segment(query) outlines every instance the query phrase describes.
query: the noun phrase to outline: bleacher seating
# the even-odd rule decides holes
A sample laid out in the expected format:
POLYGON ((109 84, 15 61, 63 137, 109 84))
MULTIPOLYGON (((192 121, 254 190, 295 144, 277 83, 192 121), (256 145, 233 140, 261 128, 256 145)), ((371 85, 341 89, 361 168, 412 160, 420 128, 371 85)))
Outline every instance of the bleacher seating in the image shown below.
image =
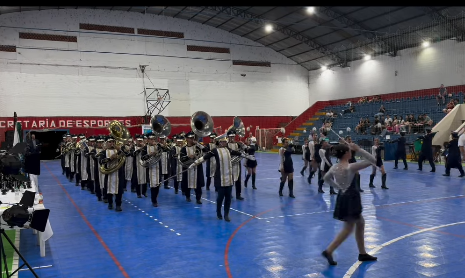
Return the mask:
MULTIPOLYGON (((355 112, 341 115, 342 111, 348 107, 343 104, 329 105, 318 111, 307 121, 303 123, 290 132, 288 136, 294 139, 295 145, 301 145, 309 135, 313 128, 319 129, 323 124, 325 117, 324 115, 331 110, 337 114, 337 118, 334 119, 332 129, 336 132, 342 131, 342 137, 350 134, 354 142, 358 142, 362 140, 372 140, 375 136, 368 133, 366 135, 356 134, 355 129, 361 117, 369 117, 370 122, 373 122, 375 114, 379 111, 380 105, 384 105, 386 112, 384 115, 390 115, 392 119, 395 116, 401 116, 405 119, 406 114, 412 114, 417 118, 419 113, 427 113, 429 117, 434 121, 433 125, 439 122, 446 114, 442 111, 444 105, 437 106, 436 94, 430 94, 430 95, 407 97, 402 98, 398 97, 373 103, 368 103, 358 104, 352 100, 352 105, 355 106, 355 112), (352 131, 347 132, 348 126, 352 131)), ((461 92, 453 93, 451 97, 446 98, 446 103, 451 99, 459 98, 459 103, 463 103, 465 93, 461 92)), ((416 140, 419 134, 406 134, 407 142, 412 143, 416 140)), ((331 131, 328 135, 330 141, 337 141, 339 137, 331 131)), ((393 140, 400 136, 393 133, 388 133, 393 140)))

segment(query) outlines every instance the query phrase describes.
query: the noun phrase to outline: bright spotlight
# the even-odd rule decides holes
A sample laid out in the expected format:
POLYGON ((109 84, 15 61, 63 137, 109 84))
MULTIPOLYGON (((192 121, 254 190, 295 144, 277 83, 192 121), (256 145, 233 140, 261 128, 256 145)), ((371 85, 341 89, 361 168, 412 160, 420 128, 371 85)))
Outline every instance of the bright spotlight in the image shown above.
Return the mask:
POLYGON ((371 55, 365 55, 364 59, 366 60, 370 60, 371 59, 371 55))
POLYGON ((322 68, 320 68, 324 71, 327 70, 327 66, 322 66, 322 68))
POLYGON ((268 33, 269 32, 273 31, 273 26, 271 24, 267 24, 265 27, 265 29, 268 33))
POLYGON ((312 14, 315 12, 315 7, 307 7, 306 9, 307 13, 312 14))
POLYGON ((423 47, 429 47, 430 46, 430 42, 426 41, 425 40, 422 44, 423 47))

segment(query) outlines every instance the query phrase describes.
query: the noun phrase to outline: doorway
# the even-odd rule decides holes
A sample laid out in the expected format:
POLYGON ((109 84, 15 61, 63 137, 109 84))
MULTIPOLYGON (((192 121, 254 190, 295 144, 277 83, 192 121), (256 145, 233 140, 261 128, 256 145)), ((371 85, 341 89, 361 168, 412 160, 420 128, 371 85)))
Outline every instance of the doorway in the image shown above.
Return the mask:
MULTIPOLYGON (((59 150, 57 153, 58 146, 62 140, 63 135, 65 135, 69 132, 66 130, 56 130, 54 131, 48 131, 44 132, 40 131, 32 131, 35 135, 35 137, 41 145, 41 151, 40 160, 53 160, 57 158, 60 154, 59 150)), ((30 131, 25 131, 26 133, 30 131)))

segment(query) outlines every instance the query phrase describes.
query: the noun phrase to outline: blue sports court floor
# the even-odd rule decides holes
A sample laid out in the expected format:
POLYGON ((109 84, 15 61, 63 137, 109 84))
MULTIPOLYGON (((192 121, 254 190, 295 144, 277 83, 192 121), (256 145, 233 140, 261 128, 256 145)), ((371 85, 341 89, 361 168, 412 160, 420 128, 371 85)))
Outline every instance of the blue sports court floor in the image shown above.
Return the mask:
MULTIPOLYGON (((339 265, 330 267, 320 254, 341 228, 342 223, 331 218, 336 196, 330 196, 325 184, 325 194, 317 194, 316 179, 311 186, 299 173, 302 163, 301 156, 294 156, 296 200, 289 198, 287 187, 282 198, 278 196, 279 181, 277 155, 269 153, 257 153, 257 189, 243 188, 244 202, 233 199, 230 223, 216 219, 214 190, 203 192, 203 205, 187 203, 181 194, 175 195, 173 189, 160 189, 158 209, 151 206, 150 198, 137 199, 135 193, 126 192, 123 196, 123 212, 108 210, 106 205, 88 192, 82 190, 62 176, 59 161, 42 162, 40 184, 46 207, 51 209, 50 220, 55 235, 47 242, 47 255, 43 259, 39 255, 39 249, 30 231, 21 231, 20 250, 33 267, 44 267, 35 269, 40 277, 184 277, 235 277, 239 278, 248 277, 377 277, 465 277, 465 180, 457 177, 459 173, 453 169, 451 177, 443 177, 444 167, 438 165, 436 173, 430 173, 428 163, 420 173, 414 164, 409 164, 410 170, 393 170, 393 163, 386 162, 388 190, 382 190, 380 174, 375 177, 376 189, 368 190, 369 169, 362 171, 362 195, 366 225, 365 242, 370 253, 379 257, 377 262, 358 264, 357 258, 358 253, 353 235, 334 253, 339 265)), ((20 271, 19 277, 33 277, 29 271, 20 271)))

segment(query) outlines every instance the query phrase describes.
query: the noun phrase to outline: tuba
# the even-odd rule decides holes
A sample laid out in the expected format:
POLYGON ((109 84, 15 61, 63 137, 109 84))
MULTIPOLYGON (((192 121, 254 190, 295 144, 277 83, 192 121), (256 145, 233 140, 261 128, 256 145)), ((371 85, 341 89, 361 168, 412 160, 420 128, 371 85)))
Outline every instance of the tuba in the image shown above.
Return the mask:
MULTIPOLYGON (((171 125, 168 119, 167 119, 162 115, 155 115, 151 120, 151 128, 155 136, 159 137, 163 135, 168 137, 171 132, 171 125)), ((151 156, 149 159, 145 160, 139 160, 139 164, 144 167, 149 167, 159 162, 162 156, 161 146, 157 146, 157 153, 155 156, 151 156)))
POLYGON ((116 145, 121 147, 121 151, 117 152, 117 163, 113 166, 109 168, 108 167, 107 163, 103 163, 99 169, 102 174, 110 174, 116 171, 123 166, 126 158, 127 153, 123 150, 123 146, 127 141, 132 139, 132 138, 127 128, 123 124, 116 120, 110 121, 110 123, 108 128, 110 132, 110 136, 115 139, 116 145))
MULTIPOLYGON (((208 113, 201 111, 196 111, 191 117, 190 125, 193 132, 196 136, 201 137, 205 137, 210 135, 214 128, 214 123, 211 117, 208 113)), ((180 164, 185 168, 189 167, 193 163, 194 163, 196 159, 200 158, 202 155, 202 150, 203 146, 201 144, 197 144, 195 152, 195 158, 190 158, 186 156, 180 156, 178 159, 180 164)))
MULTIPOLYGON (((215 138, 215 140, 221 139, 227 136, 227 133, 230 131, 235 131, 238 136, 242 138, 243 137, 245 136, 245 129, 244 125, 242 121, 238 116, 234 117, 233 124, 229 127, 225 133, 215 138)), ((241 156, 235 156, 233 155, 231 159, 231 163, 234 164, 241 163, 239 162, 243 159, 242 158, 241 156)), ((239 143, 243 144, 242 142, 239 143)))

